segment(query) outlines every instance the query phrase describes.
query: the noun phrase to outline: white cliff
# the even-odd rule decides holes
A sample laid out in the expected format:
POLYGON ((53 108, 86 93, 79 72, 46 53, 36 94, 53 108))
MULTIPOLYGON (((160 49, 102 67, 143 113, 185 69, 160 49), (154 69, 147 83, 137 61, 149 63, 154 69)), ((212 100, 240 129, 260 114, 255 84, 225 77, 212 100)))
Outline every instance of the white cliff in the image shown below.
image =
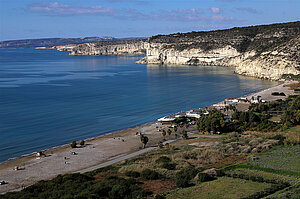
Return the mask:
POLYGON ((235 67, 235 71, 239 74, 261 78, 279 80, 283 74, 292 74, 296 75, 300 74, 300 54, 300 21, 287 23, 258 26, 203 32, 178 33, 169 35, 159 35, 151 37, 146 40, 119 41, 109 42, 87 43, 60 49, 65 50, 71 50, 71 55, 107 55, 130 54, 145 54, 145 57, 137 62, 142 64, 195 65, 220 65, 224 66, 235 67))

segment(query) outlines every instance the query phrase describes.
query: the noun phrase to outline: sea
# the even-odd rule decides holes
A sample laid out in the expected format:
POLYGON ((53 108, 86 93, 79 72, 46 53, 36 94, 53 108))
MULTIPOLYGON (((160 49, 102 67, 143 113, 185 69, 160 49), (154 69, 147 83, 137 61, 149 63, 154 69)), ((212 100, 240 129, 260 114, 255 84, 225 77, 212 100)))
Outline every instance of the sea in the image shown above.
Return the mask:
POLYGON ((277 85, 277 82, 264 80, 237 75, 232 68, 217 66, 183 66, 177 65, 167 66, 135 64, 143 56, 70 56, 68 52, 60 52, 54 49, 0 49, 0 163, 19 156, 32 153, 36 151, 70 143, 73 140, 80 140, 106 134, 130 127, 154 121, 163 116, 181 111, 200 108, 214 104, 230 97, 238 97, 277 85))

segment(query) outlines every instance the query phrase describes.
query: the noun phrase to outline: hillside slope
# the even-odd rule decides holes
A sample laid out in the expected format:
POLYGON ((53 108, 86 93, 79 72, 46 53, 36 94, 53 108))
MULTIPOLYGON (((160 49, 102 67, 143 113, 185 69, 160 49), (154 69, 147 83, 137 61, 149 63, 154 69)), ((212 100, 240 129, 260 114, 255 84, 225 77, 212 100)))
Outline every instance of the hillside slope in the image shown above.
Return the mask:
POLYGON ((74 44, 79 44, 89 42, 93 42, 110 41, 114 41, 118 39, 111 37, 82 37, 80 38, 53 38, 33 39, 16 40, 4 41, 0 41, 0 48, 25 48, 44 47, 49 47, 61 45, 74 44))

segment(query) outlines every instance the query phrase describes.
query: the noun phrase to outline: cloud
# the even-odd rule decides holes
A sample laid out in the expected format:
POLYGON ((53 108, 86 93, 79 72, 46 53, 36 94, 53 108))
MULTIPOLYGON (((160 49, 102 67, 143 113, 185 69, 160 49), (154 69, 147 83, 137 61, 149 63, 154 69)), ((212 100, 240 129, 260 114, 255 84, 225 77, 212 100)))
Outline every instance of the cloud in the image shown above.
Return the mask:
POLYGON ((225 23, 229 23, 238 21, 242 21, 242 19, 235 18, 231 16, 204 16, 203 14, 203 10, 201 9, 191 8, 189 9, 180 9, 168 11, 164 10, 161 10, 158 12, 150 14, 143 13, 138 11, 139 10, 131 9, 127 10, 127 11, 119 16, 118 17, 123 20, 127 19, 136 20, 151 20, 170 21, 180 21, 187 22, 191 21, 195 22, 199 21, 206 22, 225 23))
POLYGON ((189 9, 180 9, 168 11, 169 10, 159 10, 158 12, 150 13, 144 13, 135 9, 128 9, 122 10, 120 11, 118 16, 117 17, 121 19, 140 20, 151 20, 172 21, 193 21, 202 20, 206 18, 200 14, 203 12, 202 9, 198 8, 191 8, 189 9))
POLYGON ((105 8, 99 5, 95 6, 77 6, 79 7, 72 6, 65 4, 61 4, 57 2, 51 2, 47 3, 34 3, 29 5, 28 8, 31 12, 41 13, 51 15, 114 15, 115 13, 115 9, 111 8, 105 8))
POLYGON ((217 14, 219 14, 221 11, 221 9, 217 7, 211 7, 210 9, 212 13, 217 14))
POLYGON ((141 0, 107 0, 108 2, 113 3, 132 3, 140 5, 149 4, 150 2, 151 1, 141 0))
POLYGON ((154 15, 156 19, 160 20, 171 21, 192 21, 203 20, 204 18, 205 17, 201 15, 203 11, 204 10, 195 8, 192 8, 188 9, 180 9, 168 11, 162 10, 159 13, 159 14, 154 15))
POLYGON ((258 14, 261 13, 257 10, 252 8, 236 8, 237 9, 235 10, 248 12, 254 14, 258 14))
MULTIPOLYGON (((147 13, 133 8, 127 9, 123 9, 105 8, 99 5, 97 6, 73 6, 66 4, 61 4, 57 2, 52 2, 50 3, 36 3, 28 5, 28 10, 35 13, 40 13, 48 15, 57 15, 61 16, 76 15, 89 15, 108 16, 116 18, 122 20, 141 20, 164 21, 180 21, 187 22, 191 21, 195 22, 199 21, 206 22, 228 23, 240 20, 230 16, 207 16, 203 15, 203 10, 200 8, 178 9, 174 10, 161 10, 151 13, 147 13)), ((213 14, 218 14, 221 12, 220 8, 213 7, 211 10, 213 14)), ((127 0, 111 0, 114 1, 129 1, 127 0)))

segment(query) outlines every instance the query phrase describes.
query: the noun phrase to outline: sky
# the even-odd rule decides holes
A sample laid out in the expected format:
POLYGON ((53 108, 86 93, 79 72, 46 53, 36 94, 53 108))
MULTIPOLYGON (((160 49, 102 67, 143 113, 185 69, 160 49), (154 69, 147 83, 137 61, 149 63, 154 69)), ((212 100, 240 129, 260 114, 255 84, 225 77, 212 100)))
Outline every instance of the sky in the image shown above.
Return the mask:
POLYGON ((300 0, 0 0, 0 41, 9 40, 44 38, 55 38, 60 37, 64 38, 79 37, 102 36, 110 36, 119 38, 130 37, 147 37, 159 34, 168 34, 180 32, 202 31, 263 24, 268 24, 281 22, 300 21, 300 0))

